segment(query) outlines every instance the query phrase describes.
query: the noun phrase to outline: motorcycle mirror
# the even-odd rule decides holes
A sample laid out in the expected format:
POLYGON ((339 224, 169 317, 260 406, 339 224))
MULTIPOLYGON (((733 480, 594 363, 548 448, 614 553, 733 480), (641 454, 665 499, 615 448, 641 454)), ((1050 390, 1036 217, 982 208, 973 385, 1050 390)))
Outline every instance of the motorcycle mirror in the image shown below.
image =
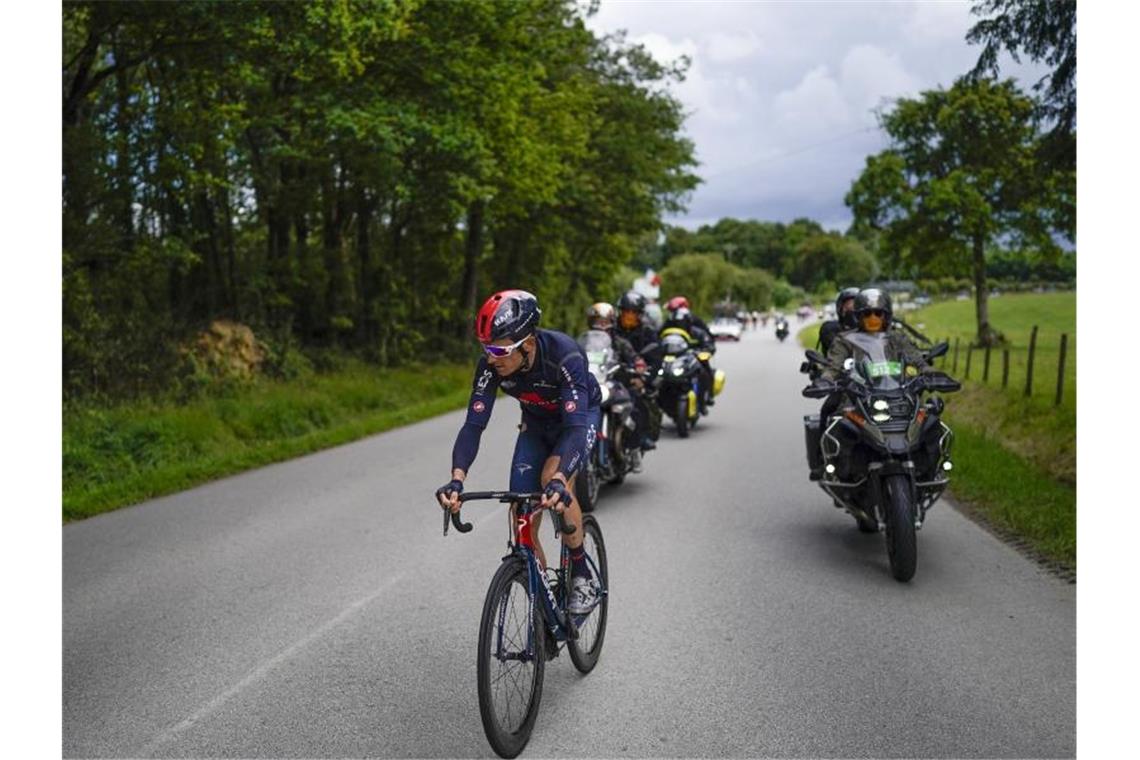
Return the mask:
POLYGON ((827 364, 826 358, 819 353, 810 349, 805 351, 806 358, 811 362, 819 364, 827 364))
POLYGON ((936 344, 928 351, 926 356, 928 361, 930 360, 947 354, 949 347, 948 342, 943 341, 936 344))
POLYGON ((843 369, 846 371, 852 371, 855 367, 855 362, 853 357, 847 357, 843 363, 843 369))

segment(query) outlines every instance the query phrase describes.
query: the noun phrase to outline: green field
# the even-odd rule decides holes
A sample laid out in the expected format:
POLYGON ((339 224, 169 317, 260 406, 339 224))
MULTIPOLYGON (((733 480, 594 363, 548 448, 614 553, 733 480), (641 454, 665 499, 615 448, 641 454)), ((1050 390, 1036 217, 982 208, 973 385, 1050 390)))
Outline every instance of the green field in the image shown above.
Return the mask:
MULTIPOLYGON (((975 349, 970 358, 970 373, 966 378, 967 347, 976 333, 974 301, 943 301, 904 316, 909 323, 934 340, 949 339, 952 352, 936 364, 963 382, 962 391, 947 395, 946 420, 956 432, 954 475, 951 490, 954 496, 970 504, 984 520, 1021 537, 1050 558, 1076 567, 1076 293, 1002 295, 990 300, 990 323, 1004 334, 1010 354, 1008 387, 1002 388, 1002 351, 991 350, 989 378, 983 381, 984 353, 975 349), (1038 326, 1032 395, 1024 396, 1029 339, 1033 325, 1038 326), (1061 334, 1068 334, 1068 343, 1061 405, 1055 405, 1061 334), (958 345, 956 370, 953 346, 958 345)), ((800 344, 813 348, 818 334, 818 324, 800 331, 800 344)))
MULTIPOLYGON (((471 376, 468 365, 442 365, 381 370, 362 364, 353 364, 337 372, 284 382, 262 380, 220 397, 204 398, 188 403, 142 403, 65 409, 63 436, 63 516, 65 521, 79 519, 199 484, 226 475, 322 449, 462 407, 469 392, 471 376)), ((441 473, 446 473, 447 461, 441 461, 441 473)))

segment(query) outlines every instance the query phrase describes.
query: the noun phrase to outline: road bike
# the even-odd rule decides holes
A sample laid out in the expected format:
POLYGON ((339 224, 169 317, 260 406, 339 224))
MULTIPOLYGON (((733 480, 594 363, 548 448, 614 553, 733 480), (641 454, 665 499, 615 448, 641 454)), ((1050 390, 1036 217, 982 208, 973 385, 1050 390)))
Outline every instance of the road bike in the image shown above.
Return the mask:
MULTIPOLYGON (((511 504, 511 533, 508 545, 509 551, 493 577, 485 599, 479 628, 477 674, 478 696, 482 722, 487 739, 496 753, 505 758, 515 758, 525 747, 532 732, 541 699, 545 663, 566 648, 575 667, 585 675, 597 665, 604 639, 608 612, 608 571, 606 550, 601 530, 593 515, 583 515, 583 541, 589 569, 598 585, 597 601, 586 615, 572 615, 568 610, 571 582, 569 550, 562 543, 559 568, 542 569, 531 528, 541 511, 542 492, 531 493, 490 491, 461 494, 460 501, 493 500, 511 504)), ((472 525, 461 521, 459 513, 444 512, 444 535, 450 522, 461 534, 471 531, 472 525)), ((571 534, 578 528, 565 523, 562 513, 554 512, 556 532, 571 534)))

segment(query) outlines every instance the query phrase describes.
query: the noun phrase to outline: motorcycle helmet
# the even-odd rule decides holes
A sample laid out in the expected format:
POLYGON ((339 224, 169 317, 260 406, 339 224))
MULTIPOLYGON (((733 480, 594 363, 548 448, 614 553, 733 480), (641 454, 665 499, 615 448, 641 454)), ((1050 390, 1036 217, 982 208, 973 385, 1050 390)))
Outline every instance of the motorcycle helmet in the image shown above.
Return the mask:
POLYGON ((690 308, 689 300, 686 297, 678 295, 669 300, 666 305, 666 310, 672 312, 680 308, 690 308))
POLYGON ((587 309, 586 314, 587 324, 590 329, 607 331, 613 328, 615 321, 615 308, 609 303, 600 302, 592 305, 587 309))
POLYGON ((680 326, 687 331, 691 329, 693 322, 692 314, 687 307, 679 307, 672 312, 671 321, 680 326))
POLYGON ((890 325, 893 312, 890 297, 886 292, 876 288, 862 290, 856 298, 854 311, 859 328, 867 332, 879 332, 887 330, 890 325))
POLYGON ((477 339, 482 343, 487 344, 499 339, 508 338, 514 341, 520 340, 534 333, 538 326, 541 313, 534 295, 524 290, 505 290, 496 293, 486 300, 478 312, 475 322, 475 331, 477 339))
POLYGON ((848 287, 840 291, 835 301, 836 313, 836 317, 842 328, 849 329, 853 329, 857 327, 857 323, 854 308, 845 312, 843 308, 843 303, 849 300, 856 299, 860 292, 860 289, 856 287, 848 287))
POLYGON ((629 290, 621 297, 618 306, 620 312, 619 323, 623 330, 635 330, 641 323, 641 317, 644 312, 647 301, 646 297, 637 291, 629 290))

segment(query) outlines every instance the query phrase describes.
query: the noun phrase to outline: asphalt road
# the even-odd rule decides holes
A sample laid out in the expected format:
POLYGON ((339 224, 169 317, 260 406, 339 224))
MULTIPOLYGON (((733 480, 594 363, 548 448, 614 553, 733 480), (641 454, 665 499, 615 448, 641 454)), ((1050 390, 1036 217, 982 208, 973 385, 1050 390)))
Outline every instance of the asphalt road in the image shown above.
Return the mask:
MULTIPOLYGON (((881 537, 861 534, 807 477, 800 418, 816 404, 800 397, 799 349, 776 341, 769 327, 721 348, 716 358, 729 380, 712 414, 683 442, 668 425, 642 473, 603 493, 597 513, 610 552, 611 598, 609 627, 599 667, 582 678, 564 655, 549 664, 539 718, 526 757, 1071 757, 1075 755, 1075 586, 1057 580, 943 503, 935 506, 919 536, 918 575, 906 586, 891 579, 881 537)), ((477 628, 484 592, 506 546, 507 524, 500 505, 480 501, 464 511, 477 529, 445 538, 431 492, 447 478, 451 445, 462 418, 456 413, 67 526, 63 529, 63 756, 68 757, 492 757, 481 728, 474 683, 477 628)), ((468 488, 504 488, 517 418, 514 402, 502 400, 484 439, 468 488)), ((554 546, 547 520, 543 540, 554 546)))

